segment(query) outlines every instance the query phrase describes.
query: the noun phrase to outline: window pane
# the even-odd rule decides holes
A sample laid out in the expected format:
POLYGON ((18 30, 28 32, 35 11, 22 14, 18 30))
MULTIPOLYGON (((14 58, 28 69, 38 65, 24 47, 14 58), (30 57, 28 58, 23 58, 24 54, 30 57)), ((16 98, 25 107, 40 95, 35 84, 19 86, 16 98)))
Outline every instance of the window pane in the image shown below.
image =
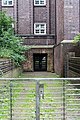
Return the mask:
POLYGON ((11 5, 12 5, 12 0, 8 1, 8 4, 11 5))
POLYGON ((44 25, 42 23, 41 28, 44 28, 44 25))
POLYGON ((36 28, 39 28, 39 24, 38 25, 37 23, 36 28))
POLYGON ((41 30, 41 33, 45 33, 44 30, 41 30))
POLYGON ((7 0, 4 0, 3 3, 5 5, 7 5, 7 0))
POLYGON ((12 0, 8 1, 8 4, 11 5, 12 5, 12 0))
POLYGON ((37 34, 43 34, 41 35, 46 34, 46 24, 44 23, 35 23, 34 26, 34 33, 37 34))
POLYGON ((35 1, 35 5, 45 5, 46 4, 46 0, 33 0, 35 1))
POLYGON ((36 33, 39 33, 39 30, 36 30, 36 33))
POLYGON ((40 0, 40 4, 44 4, 44 0, 40 0))
POLYGON ((35 4, 39 4, 39 0, 35 0, 35 4))

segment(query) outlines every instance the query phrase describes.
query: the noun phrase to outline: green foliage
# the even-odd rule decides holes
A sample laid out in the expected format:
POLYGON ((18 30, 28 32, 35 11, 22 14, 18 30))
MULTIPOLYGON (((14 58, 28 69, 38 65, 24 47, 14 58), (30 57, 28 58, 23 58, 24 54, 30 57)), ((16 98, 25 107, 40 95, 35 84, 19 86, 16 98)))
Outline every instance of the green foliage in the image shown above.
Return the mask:
MULTIPOLYGON (((2 18, 3 18, 5 19, 1 19, 4 21, 0 21, 0 25, 2 29, 1 28, 0 34, 1 32, 0 37, 0 57, 5 57, 10 58, 14 60, 15 64, 19 66, 26 58, 25 57, 24 52, 30 48, 27 47, 22 45, 21 42, 22 44, 22 39, 20 37, 16 37, 13 32, 12 25, 11 27, 12 21, 13 20, 9 17, 7 17, 3 12, 2 14, 2 18)), ((1 17, 1 12, 0 15, 1 17)))
POLYGON ((79 42, 80 40, 80 34, 76 35, 74 38, 74 42, 79 42))
POLYGON ((0 12, 0 35, 4 32, 2 31, 7 31, 8 29, 12 27, 12 23, 14 22, 11 17, 8 16, 4 13, 6 12, 0 12))

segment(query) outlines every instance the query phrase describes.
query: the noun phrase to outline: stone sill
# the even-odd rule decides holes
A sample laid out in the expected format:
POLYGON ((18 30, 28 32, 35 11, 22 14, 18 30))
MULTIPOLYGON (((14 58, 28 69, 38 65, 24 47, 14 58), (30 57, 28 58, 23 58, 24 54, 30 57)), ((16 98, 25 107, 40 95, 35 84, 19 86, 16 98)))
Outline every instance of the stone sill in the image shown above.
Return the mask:
POLYGON ((32 39, 37 38, 42 38, 47 39, 45 38, 50 39, 55 39, 55 35, 53 34, 40 35, 28 34, 17 34, 15 35, 20 37, 27 38, 34 38, 32 39))
MULTIPOLYGON (((53 48, 55 46, 53 45, 33 45, 28 47, 35 48, 53 48)), ((28 46, 28 45, 27 44, 27 46, 28 46)))

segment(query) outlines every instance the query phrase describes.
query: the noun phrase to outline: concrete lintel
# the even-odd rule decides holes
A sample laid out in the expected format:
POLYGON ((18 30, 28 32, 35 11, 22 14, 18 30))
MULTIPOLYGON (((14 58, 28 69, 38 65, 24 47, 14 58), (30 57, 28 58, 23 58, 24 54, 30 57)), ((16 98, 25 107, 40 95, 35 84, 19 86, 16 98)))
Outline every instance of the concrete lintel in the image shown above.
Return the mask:
POLYGON ((35 48, 53 48, 55 46, 53 45, 32 45, 31 47, 31 45, 28 47, 35 48))
POLYGON ((61 41, 62 44, 73 43, 75 43, 74 40, 65 40, 61 41))

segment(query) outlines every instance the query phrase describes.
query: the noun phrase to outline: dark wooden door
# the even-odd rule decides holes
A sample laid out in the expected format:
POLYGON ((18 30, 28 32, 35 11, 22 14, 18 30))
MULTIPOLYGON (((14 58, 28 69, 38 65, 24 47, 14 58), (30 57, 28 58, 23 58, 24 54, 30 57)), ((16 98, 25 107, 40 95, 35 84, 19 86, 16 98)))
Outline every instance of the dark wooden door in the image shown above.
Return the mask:
POLYGON ((33 57, 34 55, 33 59, 34 57, 33 61, 34 59, 34 71, 47 71, 47 54, 34 54, 33 57))

